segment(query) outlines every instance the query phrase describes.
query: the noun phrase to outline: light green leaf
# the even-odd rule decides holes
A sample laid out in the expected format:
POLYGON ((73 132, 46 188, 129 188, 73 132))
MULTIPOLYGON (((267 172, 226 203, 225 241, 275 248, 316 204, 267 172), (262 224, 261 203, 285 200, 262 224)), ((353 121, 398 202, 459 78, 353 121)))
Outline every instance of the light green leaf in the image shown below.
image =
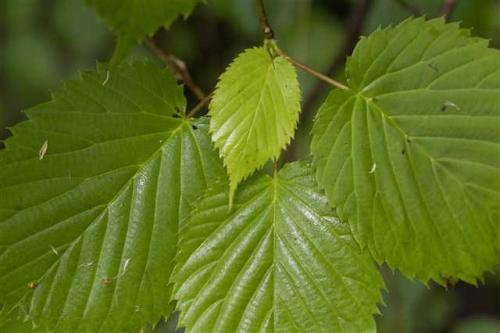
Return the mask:
POLYGON ((221 77, 209 108, 211 117, 210 130, 214 142, 224 160, 230 179, 230 199, 239 182, 244 179, 271 159, 276 159, 282 150, 290 141, 294 133, 300 111, 300 92, 295 69, 287 60, 280 56, 273 58, 266 48, 261 47, 247 50, 240 54, 221 77))
POLYGON ((326 191, 329 201, 337 210, 341 219, 349 221, 355 236, 362 245, 368 247, 379 262, 385 261, 408 276, 425 281, 432 279, 442 283, 459 279, 474 283, 476 278, 500 261, 500 55, 498 50, 489 49, 487 41, 470 37, 468 30, 460 29, 458 24, 445 24, 441 19, 429 21, 419 19, 406 21, 396 27, 377 31, 359 43, 347 66, 350 91, 332 93, 322 107, 315 125, 312 149, 319 183, 326 191))
POLYGON ((28 111, 29 120, 13 128, 14 136, 6 142, 7 149, 0 153, 0 302, 7 310, 17 305, 28 313, 28 318, 54 332, 117 332, 130 331, 158 321, 161 315, 168 315, 171 288, 167 287, 176 251, 178 223, 188 214, 191 203, 206 186, 225 172, 211 145, 206 122, 195 122, 182 117, 186 104, 182 91, 171 75, 148 63, 139 62, 132 65, 120 65, 112 71, 85 72, 80 80, 68 82, 63 90, 56 93, 52 101, 28 111))
POLYGON ((185 326, 188 332, 301 332, 376 332, 372 314, 377 312, 376 304, 380 299, 379 289, 384 285, 369 255, 363 253, 350 235, 348 225, 341 223, 327 206, 326 197, 315 190, 316 185, 310 167, 299 164, 290 164, 273 177, 259 173, 247 181, 238 189, 232 213, 228 211, 227 192, 225 187, 212 191, 203 199, 181 231, 178 265, 173 276, 175 284, 174 295, 181 311, 180 326, 185 326))
POLYGON ((95 7, 97 13, 107 21, 113 31, 120 36, 129 38, 138 41, 142 40, 146 36, 151 35, 159 28, 163 26, 168 28, 173 21, 180 15, 187 16, 201 0, 143 0, 139 1, 135 0, 85 0, 87 4, 95 7))

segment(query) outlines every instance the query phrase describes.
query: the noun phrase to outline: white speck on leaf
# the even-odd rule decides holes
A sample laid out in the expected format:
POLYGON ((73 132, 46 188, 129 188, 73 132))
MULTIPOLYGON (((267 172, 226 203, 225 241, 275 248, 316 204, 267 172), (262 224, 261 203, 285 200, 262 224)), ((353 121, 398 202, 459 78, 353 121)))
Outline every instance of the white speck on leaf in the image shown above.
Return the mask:
POLYGON ((122 274, 123 274, 127 271, 131 258, 127 258, 124 262, 122 270, 122 274))
POLYGON ((372 174, 376 171, 377 165, 376 163, 373 163, 371 168, 369 172, 371 174, 372 174))
POLYGON ((92 260, 91 262, 85 263, 79 266, 82 267, 91 267, 94 263, 92 260))
POLYGON ((57 256, 59 256, 59 252, 58 251, 54 246, 50 245, 50 247, 53 253, 57 256))
POLYGON ((46 140, 41 147, 39 151, 39 160, 43 160, 48 150, 48 140, 46 140))
POLYGON ((105 86, 106 84, 109 80, 110 76, 110 72, 108 71, 107 70, 105 80, 103 81, 102 86, 105 86))
POLYGON ((444 106, 445 108, 450 107, 455 109, 459 111, 461 110, 460 107, 459 107, 454 103, 450 101, 446 101, 444 104, 444 106))

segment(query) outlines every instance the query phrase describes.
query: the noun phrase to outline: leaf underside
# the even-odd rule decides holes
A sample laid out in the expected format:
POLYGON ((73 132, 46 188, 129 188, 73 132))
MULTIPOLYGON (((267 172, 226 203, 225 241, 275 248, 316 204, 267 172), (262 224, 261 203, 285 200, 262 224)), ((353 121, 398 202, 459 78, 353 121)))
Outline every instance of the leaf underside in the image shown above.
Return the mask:
POLYGON ((339 221, 328 207, 325 196, 317 192, 313 175, 309 166, 297 163, 285 166, 275 178, 261 174, 255 175, 240 186, 236 195, 233 210, 229 212, 226 187, 212 191, 203 199, 181 231, 179 253, 173 278, 175 283, 174 292, 180 312, 180 325, 186 327, 188 332, 345 332, 375 332, 375 325, 372 316, 377 310, 376 305, 380 298, 379 291, 383 284, 380 276, 368 254, 362 252, 350 235, 348 226, 339 221))
POLYGON ((94 7, 99 15, 104 18, 114 32, 123 37, 138 41, 142 40, 144 37, 152 35, 157 29, 163 26, 168 28, 175 19, 180 15, 187 16, 201 0, 100 0, 86 0, 86 3, 94 7))
POLYGON ((209 107, 211 117, 210 130, 212 138, 222 157, 230 178, 230 189, 231 197, 240 181, 247 177, 271 159, 276 159, 282 150, 290 141, 294 134, 300 111, 300 92, 295 69, 287 60, 280 56, 273 59, 265 48, 261 47, 247 50, 240 54, 225 72, 221 76, 214 96, 209 107))
POLYGON ((428 21, 418 19, 406 21, 396 27, 377 31, 360 41, 348 63, 347 72, 351 91, 333 92, 321 108, 313 130, 312 150, 319 184, 325 189, 330 203, 338 212, 341 219, 349 221, 356 239, 369 249, 379 262, 385 261, 408 276, 424 281, 432 279, 442 284, 459 279, 473 283, 484 272, 500 262, 500 58, 499 50, 489 49, 487 41, 471 37, 468 30, 460 29, 458 24, 445 24, 441 19, 428 21))
POLYGON ((191 201, 220 175, 224 175, 223 167, 211 145, 206 121, 191 122, 182 118, 186 103, 181 88, 169 74, 148 63, 137 62, 132 65, 121 65, 111 71, 86 72, 79 81, 68 82, 62 91, 56 93, 52 101, 28 111, 29 120, 18 125, 13 130, 14 136, 6 141, 6 149, 0 153, 0 303, 7 309, 21 307, 33 322, 54 332, 115 332, 132 331, 157 322, 161 315, 169 316, 171 289, 168 284, 176 251, 178 225, 188 214, 191 201))

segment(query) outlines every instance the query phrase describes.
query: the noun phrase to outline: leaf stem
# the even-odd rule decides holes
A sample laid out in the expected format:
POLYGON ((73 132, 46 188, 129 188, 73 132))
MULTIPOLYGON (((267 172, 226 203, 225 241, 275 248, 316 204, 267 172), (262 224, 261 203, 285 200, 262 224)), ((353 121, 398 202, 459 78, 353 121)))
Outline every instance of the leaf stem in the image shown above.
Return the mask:
POLYGON ((160 48, 152 38, 146 38, 145 43, 165 64, 169 68, 173 71, 178 79, 182 80, 188 89, 195 95, 197 99, 201 101, 205 99, 206 95, 202 89, 196 84, 194 82, 184 62, 173 55, 164 50, 160 48))
POLYGON ((349 90, 351 89, 347 86, 321 73, 313 69, 307 65, 300 62, 299 61, 292 58, 283 52, 282 50, 278 49, 279 54, 292 64, 300 68, 306 72, 333 86, 343 90, 349 90))
POLYGON ((207 106, 212 98, 214 93, 213 92, 206 96, 190 111, 189 112, 186 117, 189 118, 193 117, 195 115, 199 112, 206 106, 207 106))
POLYGON ((265 39, 274 39, 274 33, 272 27, 270 26, 264 4, 264 0, 256 0, 257 11, 260 19, 260 23, 264 34, 265 39))

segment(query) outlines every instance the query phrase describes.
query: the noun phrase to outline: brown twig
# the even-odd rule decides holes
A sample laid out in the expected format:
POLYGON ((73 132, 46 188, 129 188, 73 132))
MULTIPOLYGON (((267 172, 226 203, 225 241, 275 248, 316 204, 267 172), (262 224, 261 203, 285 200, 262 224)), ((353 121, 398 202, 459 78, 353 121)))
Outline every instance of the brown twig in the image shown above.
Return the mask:
POLYGON ((419 8, 414 5, 410 3, 406 0, 395 0, 395 2, 399 4, 402 7, 410 12, 415 16, 422 16, 422 14, 419 8))
POLYGON ((269 23, 263 0, 256 0, 257 11, 260 19, 260 23, 264 34, 265 39, 274 39, 274 33, 272 28, 269 23))
POLYGON ((145 43, 165 64, 169 68, 173 71, 178 79, 183 81, 186 86, 200 101, 204 99, 206 95, 202 89, 197 85, 193 81, 189 72, 183 61, 170 54, 164 50, 159 47, 152 38, 146 38, 145 43))
POLYGON ((208 105, 212 98, 214 93, 213 92, 203 98, 192 110, 188 112, 187 117, 188 118, 190 118, 194 116, 199 112, 205 107, 208 105))
POLYGON ((288 61, 294 65, 300 68, 306 72, 310 74, 331 85, 343 90, 351 90, 347 86, 325 75, 298 61, 292 58, 279 49, 278 48, 278 53, 288 61))
MULTIPOLYGON (((352 13, 347 25, 345 37, 343 45, 340 50, 335 56, 326 72, 326 76, 333 76, 345 63, 346 57, 352 52, 363 29, 365 21, 374 0, 361 0, 352 13)), ((317 100, 324 92, 327 87, 324 81, 319 81, 313 88, 303 104, 303 111, 301 114, 301 121, 308 115, 310 110, 314 107, 317 100)))
POLYGON ((447 20, 450 18, 456 6, 457 2, 457 0, 444 0, 440 12, 440 16, 442 16, 447 20))

